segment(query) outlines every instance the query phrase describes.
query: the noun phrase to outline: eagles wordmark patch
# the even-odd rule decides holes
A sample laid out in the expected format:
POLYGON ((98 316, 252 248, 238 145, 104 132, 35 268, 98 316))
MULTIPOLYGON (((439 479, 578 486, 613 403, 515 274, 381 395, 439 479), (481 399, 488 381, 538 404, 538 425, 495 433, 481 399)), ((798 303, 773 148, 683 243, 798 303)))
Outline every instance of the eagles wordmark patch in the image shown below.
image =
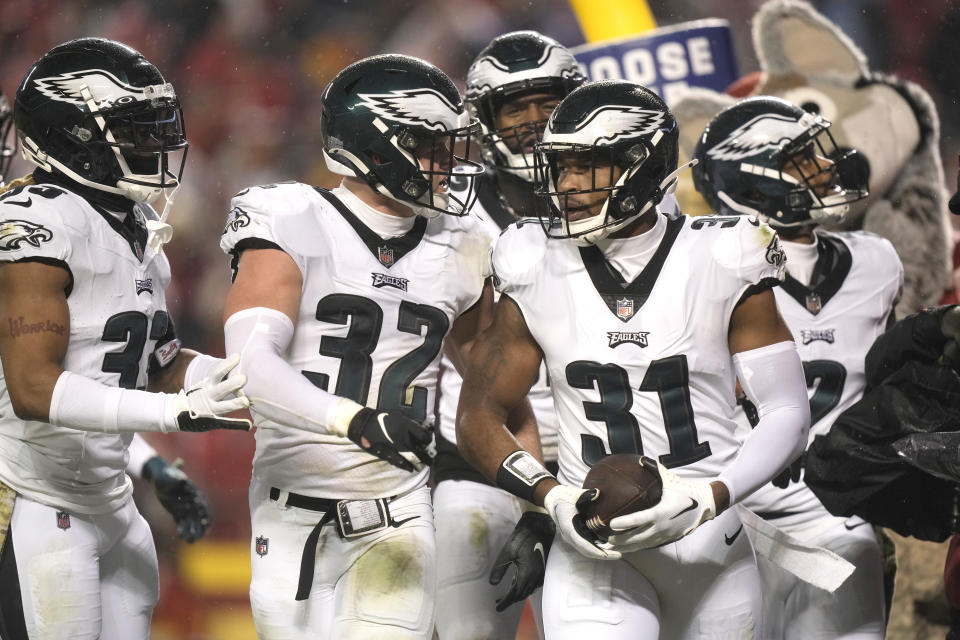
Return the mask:
POLYGON ((648 346, 648 338, 649 332, 621 332, 611 331, 607 333, 609 342, 607 347, 615 348, 623 344, 633 344, 642 348, 648 346))
POLYGON ((10 219, 0 223, 0 251, 15 251, 20 250, 24 242, 38 249, 42 243, 51 241, 53 237, 53 232, 43 226, 26 220, 10 219))
POLYGON ((371 273, 372 279, 372 285, 376 288, 381 288, 385 286, 393 287, 406 292, 408 289, 409 280, 407 279, 374 272, 375 273, 371 273))
POLYGON ((835 342, 835 329, 825 329, 821 330, 801 330, 801 339, 803 345, 807 345, 815 341, 823 341, 832 344, 835 342))

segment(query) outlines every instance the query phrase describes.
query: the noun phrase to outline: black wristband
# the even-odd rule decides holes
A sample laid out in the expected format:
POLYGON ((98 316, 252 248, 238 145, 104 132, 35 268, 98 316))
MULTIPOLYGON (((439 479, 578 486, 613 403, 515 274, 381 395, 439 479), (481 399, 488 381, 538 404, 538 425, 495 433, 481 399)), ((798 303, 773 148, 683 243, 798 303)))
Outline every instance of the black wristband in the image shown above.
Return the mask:
POLYGON ((513 495, 532 502, 536 486, 542 481, 554 477, 531 454, 521 449, 511 453, 503 460, 498 468, 496 482, 497 486, 513 495))

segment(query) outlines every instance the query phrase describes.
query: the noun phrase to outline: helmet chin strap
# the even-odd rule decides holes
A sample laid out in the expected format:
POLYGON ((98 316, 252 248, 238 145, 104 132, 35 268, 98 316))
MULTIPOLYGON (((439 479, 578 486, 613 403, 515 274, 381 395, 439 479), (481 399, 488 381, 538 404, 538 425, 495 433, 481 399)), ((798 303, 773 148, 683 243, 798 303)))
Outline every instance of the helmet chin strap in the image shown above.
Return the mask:
POLYGON ((147 220, 146 225, 148 232, 148 246, 156 253, 161 247, 172 239, 173 231, 173 227, 165 222, 167 218, 175 196, 180 187, 180 183, 171 189, 166 189, 162 190, 162 195, 164 199, 164 204, 158 220, 147 220))

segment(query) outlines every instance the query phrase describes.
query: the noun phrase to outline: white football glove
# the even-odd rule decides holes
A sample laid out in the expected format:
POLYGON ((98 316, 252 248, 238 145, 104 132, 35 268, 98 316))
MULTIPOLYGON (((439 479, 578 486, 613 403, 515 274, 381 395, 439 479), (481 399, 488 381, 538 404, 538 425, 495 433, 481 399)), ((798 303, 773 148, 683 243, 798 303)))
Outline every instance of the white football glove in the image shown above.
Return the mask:
POLYGON ((607 539, 611 548, 624 552, 653 548, 670 543, 687 535, 703 523, 714 518, 716 514, 716 507, 712 489, 708 481, 681 478, 659 463, 645 457, 643 465, 660 476, 663 487, 661 500, 653 507, 610 519, 610 528, 615 532, 607 539))
POLYGON ((249 407, 249 401, 242 390, 247 378, 241 373, 232 373, 241 360, 239 354, 234 354, 209 372, 208 376, 190 388, 179 392, 167 405, 168 409, 167 424, 171 426, 170 431, 202 432, 217 429, 243 430, 248 431, 251 427, 250 420, 219 417, 222 415, 249 407))
POLYGON ((595 559, 619 559, 621 555, 618 551, 604 549, 598 546, 598 539, 587 527, 579 509, 598 498, 600 492, 596 489, 586 490, 568 485, 559 484, 551 489, 544 498, 544 506, 556 525, 562 537, 580 553, 587 557, 595 559))

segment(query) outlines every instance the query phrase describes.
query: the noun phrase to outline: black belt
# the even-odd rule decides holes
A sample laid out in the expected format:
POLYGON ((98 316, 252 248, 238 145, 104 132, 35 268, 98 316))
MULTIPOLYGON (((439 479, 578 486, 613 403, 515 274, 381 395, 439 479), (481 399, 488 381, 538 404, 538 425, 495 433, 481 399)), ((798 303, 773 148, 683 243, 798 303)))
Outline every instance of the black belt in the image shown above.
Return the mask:
MULTIPOLYGON (((315 563, 316 549, 321 531, 324 526, 334 522, 338 500, 312 497, 293 493, 288 493, 285 505, 314 511, 323 512, 323 516, 311 531, 307 538, 303 551, 298 584, 298 588, 295 598, 298 601, 306 600, 312 587, 315 563)), ((272 501, 279 501, 281 491, 274 486, 270 491, 269 496, 272 501)))

